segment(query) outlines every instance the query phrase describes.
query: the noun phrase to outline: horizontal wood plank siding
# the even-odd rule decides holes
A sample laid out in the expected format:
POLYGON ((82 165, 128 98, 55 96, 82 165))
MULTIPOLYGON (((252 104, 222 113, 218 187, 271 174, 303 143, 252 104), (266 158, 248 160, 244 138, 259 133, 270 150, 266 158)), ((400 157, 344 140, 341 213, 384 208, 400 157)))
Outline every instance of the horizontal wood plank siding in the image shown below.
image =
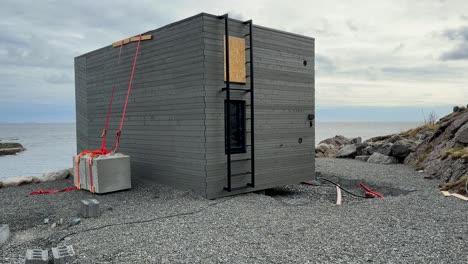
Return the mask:
MULTIPOLYGON (((264 189, 282 185, 296 183, 313 178, 315 171, 314 154, 315 124, 307 119, 308 114, 314 114, 314 39, 254 26, 253 32, 254 50, 255 96, 255 134, 256 190, 264 189), (302 64, 307 60, 307 65, 302 64)), ((206 123, 207 197, 213 198, 251 191, 250 188, 229 193, 223 190, 227 180, 226 165, 226 156, 224 152, 224 105, 225 93, 220 90, 224 87, 223 72, 223 49, 224 21, 207 14, 204 18, 204 51, 205 61, 206 123)), ((230 35, 236 37, 242 37, 248 33, 248 26, 230 19, 230 35)), ((232 174, 250 171, 250 161, 233 162, 232 174)), ((242 186, 250 181, 250 175, 232 177, 233 187, 242 186)), ((232 99, 245 100, 250 105, 250 94, 232 91, 231 95, 232 99)), ((250 151, 248 147, 248 153, 232 155, 232 160, 250 158, 250 151)), ((250 144, 250 120, 247 120, 247 144, 250 144)), ((249 88, 249 79, 246 85, 231 84, 231 88, 249 88)), ((247 107, 247 118, 250 114, 249 105, 247 107)), ((246 46, 251 45, 247 39, 246 46)), ((246 72, 250 71, 248 66, 246 72)))
MULTIPOLYGON (((154 35, 152 40, 142 41, 131 92, 119 151, 131 156, 132 177, 143 177, 153 179, 157 182, 180 188, 191 189, 204 196, 206 183, 205 136, 205 124, 203 77, 204 79, 203 28, 202 14, 147 33, 154 35)), ((95 149, 99 148, 112 86, 116 82, 116 89, 109 127, 107 148, 111 148, 115 141, 115 133, 119 125, 128 85, 137 43, 133 42, 123 46, 121 64, 117 65, 119 47, 113 48, 109 46, 86 54, 75 59, 75 68, 76 76, 84 76, 77 79, 77 127, 84 132, 78 134, 79 151, 85 148, 95 149)))

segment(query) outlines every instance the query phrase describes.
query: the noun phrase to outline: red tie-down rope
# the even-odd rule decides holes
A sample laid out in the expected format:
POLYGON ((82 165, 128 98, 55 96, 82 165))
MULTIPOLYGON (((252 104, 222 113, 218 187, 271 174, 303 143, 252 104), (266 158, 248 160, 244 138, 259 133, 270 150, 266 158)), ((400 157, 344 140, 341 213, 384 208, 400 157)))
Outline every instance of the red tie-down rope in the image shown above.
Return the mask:
POLYGON ((134 75, 136 67, 140 45, 142 37, 140 34, 134 58, 132 70, 128 87, 127 92, 126 98, 123 110, 119 129, 116 133, 116 139, 115 144, 113 150, 113 152, 117 152, 120 142, 121 131, 122 131, 126 113, 128 104, 129 97, 133 82, 134 75))
MULTIPOLYGON (((101 149, 104 153, 106 149, 106 139, 109 123, 112 106, 113 101, 114 99, 114 95, 116 87, 116 78, 114 78, 114 82, 113 84, 112 91, 109 104, 108 106, 106 119, 105 123, 105 127, 101 136, 102 140, 101 147, 101 149)), ((122 51, 124 43, 124 41, 121 41, 120 46, 117 64, 117 66, 120 65, 122 51)))

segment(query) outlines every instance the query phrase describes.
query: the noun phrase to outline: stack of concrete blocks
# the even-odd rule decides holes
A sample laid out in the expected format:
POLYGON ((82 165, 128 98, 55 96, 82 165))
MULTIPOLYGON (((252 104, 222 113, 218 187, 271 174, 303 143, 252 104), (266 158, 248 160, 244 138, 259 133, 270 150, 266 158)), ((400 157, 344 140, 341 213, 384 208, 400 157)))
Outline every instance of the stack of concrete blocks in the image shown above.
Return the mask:
POLYGON ((1 224, 3 225, 0 225, 0 244, 5 243, 9 238, 10 234, 9 225, 5 224, 1 224))
POLYGON ((25 264, 45 264, 49 263, 48 252, 47 250, 37 249, 28 249, 26 252, 26 257, 25 264))
POLYGON ((82 200, 81 203, 81 208, 80 213, 82 217, 87 218, 94 217, 98 217, 102 214, 101 213, 99 206, 99 202, 95 199, 89 199, 85 200, 82 200))
POLYGON ((70 244, 70 246, 61 246, 53 248, 52 249, 52 253, 54 261, 54 264, 61 264, 72 263, 75 259, 75 253, 73 248, 70 244))
MULTIPOLYGON (((131 180, 130 157, 120 153, 112 153, 110 154, 98 156, 92 159, 91 171, 94 188, 94 193, 105 193, 129 189, 131 188, 131 180)), ((91 183, 89 175, 89 155, 80 157, 79 168, 79 174, 77 174, 75 158, 73 158, 74 170, 75 171, 74 176, 75 183, 79 182, 78 181, 77 177, 79 177, 81 189, 87 190, 91 191, 91 183)))

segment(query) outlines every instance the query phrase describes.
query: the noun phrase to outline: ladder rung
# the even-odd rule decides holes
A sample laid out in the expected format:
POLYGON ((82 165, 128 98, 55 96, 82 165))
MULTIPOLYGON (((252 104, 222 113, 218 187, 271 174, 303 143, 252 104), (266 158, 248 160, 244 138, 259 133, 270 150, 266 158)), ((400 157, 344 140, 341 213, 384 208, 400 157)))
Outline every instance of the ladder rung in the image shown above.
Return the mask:
POLYGON ((231 160, 231 163, 234 162, 247 161, 252 159, 248 158, 247 158, 245 159, 231 160))
MULTIPOLYGON (((231 88, 228 90, 233 91, 240 91, 249 92, 252 90, 250 89, 235 88, 231 88)), ((223 88, 220 90, 225 91, 227 90, 227 88, 223 88)))
POLYGON ((244 64, 250 64, 250 61, 248 61, 244 64))
POLYGON ((250 50, 250 47, 246 47, 248 48, 245 48, 245 50, 250 50))
POLYGON ((249 36, 250 36, 250 33, 246 34, 245 33, 244 37, 249 36))
POLYGON ((232 174, 231 173, 231 177, 240 176, 249 175, 252 173, 249 171, 247 172, 232 174))

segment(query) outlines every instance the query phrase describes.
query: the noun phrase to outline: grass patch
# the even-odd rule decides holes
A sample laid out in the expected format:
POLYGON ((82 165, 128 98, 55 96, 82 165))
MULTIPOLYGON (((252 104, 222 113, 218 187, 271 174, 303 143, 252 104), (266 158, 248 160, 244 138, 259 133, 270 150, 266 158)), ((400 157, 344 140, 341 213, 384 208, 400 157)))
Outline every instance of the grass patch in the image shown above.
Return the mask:
POLYGON ((419 155, 418 154, 417 160, 417 164, 419 164, 423 162, 430 154, 432 150, 432 146, 431 145, 427 145, 424 151, 419 155))
POLYGON ((436 124, 428 124, 426 125, 420 126, 416 128, 405 131, 400 133, 400 136, 405 137, 415 137, 417 134, 428 131, 434 131, 438 129, 440 125, 436 124))
POLYGON ((23 148, 23 146, 19 143, 0 143, 0 149, 15 148, 23 148))
POLYGON ((460 159, 460 158, 468 160, 468 147, 455 147, 457 148, 452 148, 448 149, 440 155, 441 160, 442 159, 447 159, 445 158, 450 157, 453 159, 460 159))
POLYGON ((467 194, 465 188, 468 181, 468 174, 467 174, 456 181, 444 184, 440 186, 440 189, 444 191, 451 191, 460 194, 465 195, 467 194))

